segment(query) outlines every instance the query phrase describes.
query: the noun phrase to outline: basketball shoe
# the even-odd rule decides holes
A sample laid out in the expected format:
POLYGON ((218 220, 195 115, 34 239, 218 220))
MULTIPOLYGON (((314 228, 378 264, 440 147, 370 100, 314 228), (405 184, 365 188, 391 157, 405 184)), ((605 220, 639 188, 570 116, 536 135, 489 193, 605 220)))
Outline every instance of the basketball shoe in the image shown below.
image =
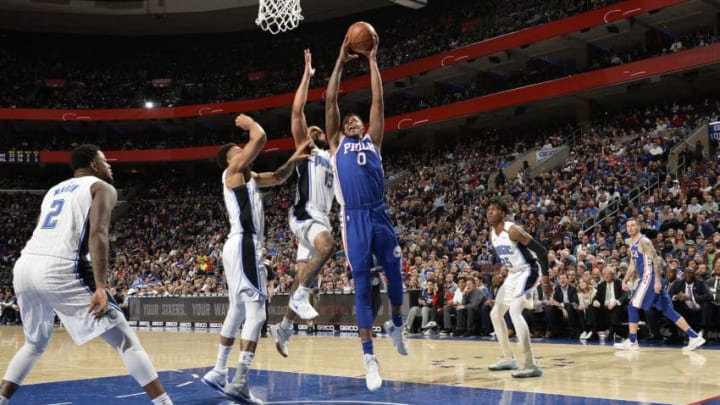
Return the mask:
POLYGON ((272 337, 276 343, 276 348, 279 353, 284 357, 288 357, 289 353, 288 344, 289 340, 293 333, 293 331, 284 329, 280 324, 270 325, 269 330, 272 337))
POLYGON ((513 378, 526 378, 541 377, 543 373, 537 361, 533 361, 531 367, 526 367, 518 371, 511 374, 513 378))
POLYGON ((293 294, 290 299, 289 304, 290 309, 294 312, 300 317, 305 320, 313 319, 319 316, 318 312, 315 310, 309 302, 309 294, 307 291, 301 292, 299 288, 293 294))
POLYGON ((395 326, 392 320, 389 320, 384 323, 384 327, 387 334, 392 338, 393 344, 398 352, 400 354, 404 356, 409 354, 408 353, 406 342, 402 332, 403 332, 402 327, 395 326))
POLYGON ((632 342, 628 339, 624 339, 622 342, 616 343, 614 344, 614 348, 618 350, 622 350, 635 351, 639 350, 639 346, 637 342, 638 341, 632 342))
POLYGON ((682 350, 685 351, 691 351, 696 349, 703 345, 706 341, 702 336, 703 332, 699 332, 697 337, 693 338, 689 338, 688 343, 688 345, 683 347, 682 350))
POLYGON ((227 384, 228 380, 227 369, 224 374, 218 371, 213 368, 205 374, 202 378, 202 382, 220 393, 224 393, 224 389, 227 384))
POLYGON ((223 393, 225 396, 235 401, 245 404, 251 404, 262 405, 263 401, 254 397, 250 391, 247 375, 241 376, 236 375, 234 379, 225 386, 223 393))
POLYGON ((513 359, 501 358, 495 363, 489 366, 488 369, 491 371, 516 370, 518 369, 517 362, 513 359))
POLYGON ((366 354, 364 356, 364 364, 366 371, 366 385, 369 391, 375 391, 379 389, 382 385, 382 379, 379 372, 379 363, 377 359, 374 355, 366 354))

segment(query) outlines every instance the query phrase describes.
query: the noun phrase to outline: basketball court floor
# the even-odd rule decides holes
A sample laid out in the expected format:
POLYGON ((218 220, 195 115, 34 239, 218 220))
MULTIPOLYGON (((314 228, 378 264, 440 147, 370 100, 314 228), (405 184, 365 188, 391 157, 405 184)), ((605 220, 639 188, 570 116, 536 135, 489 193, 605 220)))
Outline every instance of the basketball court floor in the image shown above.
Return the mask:
MULTIPOLYGON (((535 348, 544 372, 543 377, 520 380, 512 378, 509 372, 489 372, 486 367, 495 361, 499 350, 497 342, 487 338, 409 337, 410 356, 402 357, 396 353, 389 339, 381 337, 374 341, 384 382, 380 390, 370 393, 365 386, 361 352, 358 338, 351 334, 319 334, 310 336, 303 333, 290 340, 290 358, 283 358, 277 353, 271 337, 260 341, 251 377, 254 394, 269 404, 504 404, 540 405, 559 404, 720 404, 720 346, 708 345, 694 352, 683 353, 678 346, 643 346, 638 353, 616 352, 609 342, 584 345, 579 342, 534 340, 535 348)), ((139 386, 129 377, 118 355, 99 338, 78 348, 62 328, 56 328, 51 345, 10 403, 28 405, 148 404, 149 400, 139 386)), ((199 331, 181 331, 176 328, 139 328, 138 332, 175 404, 234 404, 200 382, 200 377, 214 364, 218 340, 218 328, 199 331)), ((0 327, 0 363, 5 367, 14 353, 23 343, 22 328, 15 326, 0 327)), ((233 365, 238 355, 236 348, 231 355, 233 365)))

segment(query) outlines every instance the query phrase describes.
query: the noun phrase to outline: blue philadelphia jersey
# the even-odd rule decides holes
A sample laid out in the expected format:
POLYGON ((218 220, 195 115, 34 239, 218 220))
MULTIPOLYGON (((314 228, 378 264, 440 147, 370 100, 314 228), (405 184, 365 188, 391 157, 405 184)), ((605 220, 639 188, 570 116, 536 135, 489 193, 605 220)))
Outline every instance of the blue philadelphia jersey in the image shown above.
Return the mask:
POLYGON ((370 136, 366 134, 361 138, 342 137, 334 155, 335 185, 336 198, 341 206, 341 221, 343 242, 347 259, 355 281, 355 302, 359 328, 364 329, 372 328, 374 319, 372 310, 371 287, 371 269, 375 266, 373 255, 377 260, 377 265, 383 266, 388 282, 388 295, 392 306, 401 306, 403 302, 403 291, 402 276, 400 268, 401 250, 384 201, 384 176, 380 154, 370 136))
POLYGON ((334 156, 335 182, 336 180, 335 190, 336 198, 341 206, 352 208, 359 207, 382 202, 384 194, 384 175, 381 156, 370 136, 366 134, 362 138, 342 137, 334 156))

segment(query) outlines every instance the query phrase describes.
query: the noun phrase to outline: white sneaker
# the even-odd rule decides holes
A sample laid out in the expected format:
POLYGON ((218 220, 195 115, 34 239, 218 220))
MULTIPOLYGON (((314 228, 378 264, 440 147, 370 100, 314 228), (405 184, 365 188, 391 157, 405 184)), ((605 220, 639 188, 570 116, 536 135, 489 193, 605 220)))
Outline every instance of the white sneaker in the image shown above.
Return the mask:
POLYGON ((392 338, 394 347, 395 347, 399 354, 404 356, 408 354, 406 342, 402 332, 402 327, 395 326, 392 320, 389 320, 384 323, 384 327, 387 334, 392 338))
POLYGON ((429 322, 421 327, 421 329, 425 330, 427 329, 431 329, 437 327, 437 323, 434 321, 429 321, 429 322))
POLYGON ((379 372, 379 363, 377 359, 374 355, 364 354, 364 363, 366 371, 366 384, 367 388, 371 391, 375 391, 379 389, 382 385, 382 379, 379 372))
POLYGON ((280 324, 276 324, 269 327, 269 331, 272 337, 276 343, 276 348, 279 354, 284 357, 288 357, 289 353, 288 344, 290 338, 293 334, 292 330, 289 331, 283 328, 282 328, 280 324))
POLYGON ((701 332, 703 331, 699 332, 697 337, 693 338, 689 338, 688 345, 683 347, 682 350, 685 351, 691 351, 696 349, 703 345, 706 341, 702 336, 703 332, 701 332))
POLYGON ((318 312, 315 310, 309 302, 309 294, 307 293, 301 294, 296 291, 291 297, 289 301, 289 305, 290 309, 294 312, 301 318, 305 320, 313 319, 319 316, 318 312))
POLYGON ((217 371, 213 368, 204 375, 201 380, 202 382, 220 393, 224 393, 224 389, 228 382, 228 378, 227 371, 223 373, 217 371))
POLYGON ((543 373, 542 372, 541 368, 537 366, 532 367, 534 368, 525 368, 516 372, 514 372, 510 375, 515 378, 526 378, 541 377, 543 373))
POLYGON ((489 366, 488 369, 492 371, 515 370, 519 368, 515 359, 511 359, 501 358, 495 363, 489 366))
POLYGON ((631 343, 629 339, 625 339, 621 342, 617 343, 614 344, 614 348, 618 350, 622 350, 635 351, 639 350, 639 346, 637 342, 632 342, 631 343))
POLYGON ((592 334, 592 332, 590 331, 585 331, 584 333, 583 331, 579 337, 580 340, 585 340, 589 339, 589 338, 592 334))
POLYGON ((248 382, 246 378, 243 378, 236 381, 236 379, 226 385, 224 389, 223 394, 234 401, 239 402, 245 404, 251 404, 262 405, 263 401, 259 399, 254 397, 250 391, 248 382))

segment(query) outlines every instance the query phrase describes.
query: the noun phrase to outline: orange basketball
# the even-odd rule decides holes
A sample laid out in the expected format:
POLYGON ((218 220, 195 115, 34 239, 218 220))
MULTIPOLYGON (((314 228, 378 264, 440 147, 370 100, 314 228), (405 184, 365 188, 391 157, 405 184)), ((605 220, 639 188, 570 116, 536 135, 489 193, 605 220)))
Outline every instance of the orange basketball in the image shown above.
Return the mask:
POLYGON ((347 32, 347 36, 349 39, 350 48, 357 53, 368 52, 373 49, 374 43, 373 37, 377 35, 373 26, 368 23, 363 21, 359 21, 350 26, 347 32))

